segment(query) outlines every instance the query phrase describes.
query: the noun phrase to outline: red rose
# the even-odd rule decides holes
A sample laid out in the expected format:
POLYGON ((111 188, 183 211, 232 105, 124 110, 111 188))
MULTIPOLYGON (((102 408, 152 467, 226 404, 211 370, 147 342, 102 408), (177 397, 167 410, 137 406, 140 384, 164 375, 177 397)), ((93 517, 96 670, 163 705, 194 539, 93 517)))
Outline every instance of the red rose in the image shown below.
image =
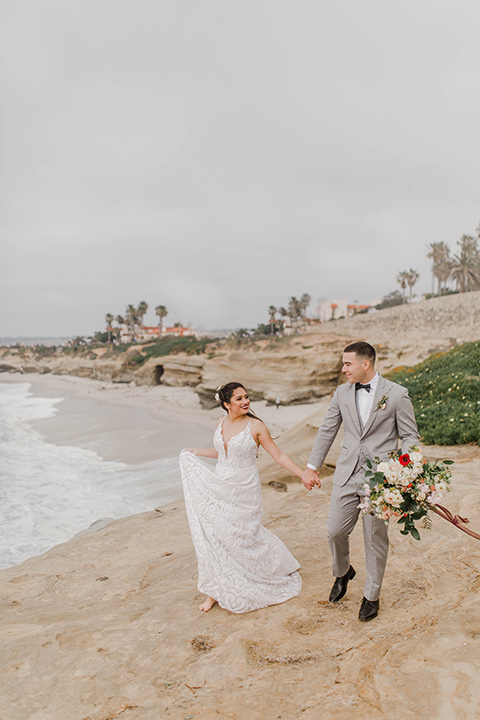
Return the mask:
POLYGON ((409 456, 407 452, 399 457, 399 461, 401 465, 406 466, 411 462, 410 456, 409 456))

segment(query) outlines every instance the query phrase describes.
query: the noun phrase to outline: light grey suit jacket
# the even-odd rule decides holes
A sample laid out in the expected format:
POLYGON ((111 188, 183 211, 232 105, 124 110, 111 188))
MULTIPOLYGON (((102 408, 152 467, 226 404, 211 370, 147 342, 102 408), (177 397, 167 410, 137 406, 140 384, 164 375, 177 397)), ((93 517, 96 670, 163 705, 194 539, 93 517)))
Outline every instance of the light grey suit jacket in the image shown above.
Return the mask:
POLYGON ((398 449, 398 441, 401 441, 402 452, 407 452, 411 446, 418 443, 419 435, 411 400, 405 388, 384 378, 380 375, 368 420, 362 430, 358 415, 355 397, 355 384, 347 383, 339 386, 335 392, 322 425, 319 430, 308 463, 317 467, 321 467, 343 421, 344 427, 344 444, 337 462, 333 480, 334 484, 342 486, 346 483, 353 473, 367 470, 366 459, 373 460, 377 455, 382 460, 388 458, 388 453, 398 449), (383 396, 387 397, 384 410, 376 406, 383 396))

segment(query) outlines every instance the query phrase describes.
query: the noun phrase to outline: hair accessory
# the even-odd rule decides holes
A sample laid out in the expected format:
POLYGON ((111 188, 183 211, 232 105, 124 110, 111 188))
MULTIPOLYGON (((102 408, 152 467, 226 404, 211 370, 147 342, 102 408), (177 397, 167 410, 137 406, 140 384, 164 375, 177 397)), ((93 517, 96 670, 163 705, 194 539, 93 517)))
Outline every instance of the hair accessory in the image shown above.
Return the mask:
POLYGON ((216 402, 220 402, 220 396, 219 394, 222 388, 222 386, 218 386, 220 387, 217 387, 214 398, 215 398, 216 402))

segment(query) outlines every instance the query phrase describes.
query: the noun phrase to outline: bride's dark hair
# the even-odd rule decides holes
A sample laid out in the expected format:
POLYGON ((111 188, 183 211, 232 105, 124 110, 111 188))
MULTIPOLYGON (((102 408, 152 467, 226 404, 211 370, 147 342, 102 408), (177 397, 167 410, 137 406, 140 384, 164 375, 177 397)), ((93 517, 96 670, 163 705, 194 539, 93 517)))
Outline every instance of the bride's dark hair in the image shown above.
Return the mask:
MULTIPOLYGON (((246 389, 241 382, 230 382, 220 387, 217 391, 217 395, 223 409, 228 412, 226 405, 226 403, 229 403, 236 389, 241 388, 246 391, 246 389)), ((261 420, 253 411, 249 410, 246 416, 256 419, 261 420)))

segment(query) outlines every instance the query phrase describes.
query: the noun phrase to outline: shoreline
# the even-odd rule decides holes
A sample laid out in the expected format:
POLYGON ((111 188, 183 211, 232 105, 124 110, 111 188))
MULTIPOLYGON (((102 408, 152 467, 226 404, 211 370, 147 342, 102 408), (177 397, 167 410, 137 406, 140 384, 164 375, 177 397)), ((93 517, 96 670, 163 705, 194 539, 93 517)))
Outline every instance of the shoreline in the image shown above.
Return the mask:
MULTIPOLYGON (((197 393, 190 387, 151 386, 115 383, 76 376, 31 373, 27 374, 0 374, 0 383, 30 384, 33 396, 53 398, 66 397, 56 407, 57 413, 52 417, 29 421, 29 425, 39 433, 47 443, 94 449, 104 460, 118 460, 131 464, 175 455, 184 447, 207 447, 213 435, 217 420, 226 414, 220 407, 208 410, 202 408, 197 393), (101 442, 92 448, 92 428, 84 422, 78 422, 77 432, 67 432, 62 418, 68 414, 78 416, 89 412, 88 403, 102 414, 101 432, 108 432, 108 426, 116 424, 121 435, 118 439, 110 437, 107 449, 101 442), (191 434, 186 434, 182 445, 175 441, 175 452, 160 452, 155 442, 156 422, 160 423, 164 432, 169 424, 172 438, 182 425, 191 430, 191 434), (127 444, 129 434, 139 437, 143 433, 146 437, 135 455, 127 444), (128 410, 132 413, 130 428, 128 422, 128 410), (124 409, 115 414, 115 407, 124 409)), ((276 407, 263 401, 252 402, 252 408, 267 425, 272 435, 279 435, 305 419, 324 405, 324 401, 276 407)))
MULTIPOLYGON (((25 503, 24 512, 29 513, 34 510, 30 500, 39 492, 41 498, 35 523, 36 532, 32 532, 28 559, 40 557, 48 547, 53 548, 81 534, 93 533, 104 527, 106 522, 155 508, 161 511, 173 502, 184 503, 177 457, 184 447, 210 447, 217 419, 223 415, 222 409, 202 410, 197 394, 189 388, 123 385, 76 377, 29 374, 4 377, 4 385, 29 385, 29 395, 37 400, 44 398, 56 401, 54 415, 21 421, 39 438, 24 436, 28 447, 34 442, 35 452, 22 468, 23 475, 14 478, 11 493, 17 493, 5 506, 6 529, 13 521, 14 497, 25 503), (45 511, 50 516, 58 516, 54 534, 49 536, 43 532, 45 511), (115 467, 116 476, 103 505, 98 500, 115 467), (66 505, 68 489, 62 475, 73 480, 71 503, 66 505), (78 450, 94 453, 97 460, 83 460, 78 450), (80 463, 75 470, 68 463, 73 451, 80 463), (68 520, 71 512, 77 518, 68 535, 68 520), (53 486, 48 480, 55 477, 55 495, 51 495, 53 486), (92 488, 90 492, 79 489, 82 485, 92 488), (124 500, 124 511, 119 504, 121 496, 124 500), (85 523, 77 522, 80 516, 85 516, 85 523), (42 487, 51 487, 46 496, 42 487), (60 464, 63 457, 66 462, 65 468, 60 464), (39 466, 39 450, 43 459, 39 466), (54 448, 64 449, 66 455, 54 448)), ((277 423, 269 423, 273 436, 291 427, 314 411, 315 406, 310 405, 285 408, 266 407, 266 403, 255 403, 254 407, 264 419, 274 417, 277 423)), ((23 542, 23 530, 6 539, 1 562, 12 568, 25 559, 7 548, 20 548, 23 542)))

